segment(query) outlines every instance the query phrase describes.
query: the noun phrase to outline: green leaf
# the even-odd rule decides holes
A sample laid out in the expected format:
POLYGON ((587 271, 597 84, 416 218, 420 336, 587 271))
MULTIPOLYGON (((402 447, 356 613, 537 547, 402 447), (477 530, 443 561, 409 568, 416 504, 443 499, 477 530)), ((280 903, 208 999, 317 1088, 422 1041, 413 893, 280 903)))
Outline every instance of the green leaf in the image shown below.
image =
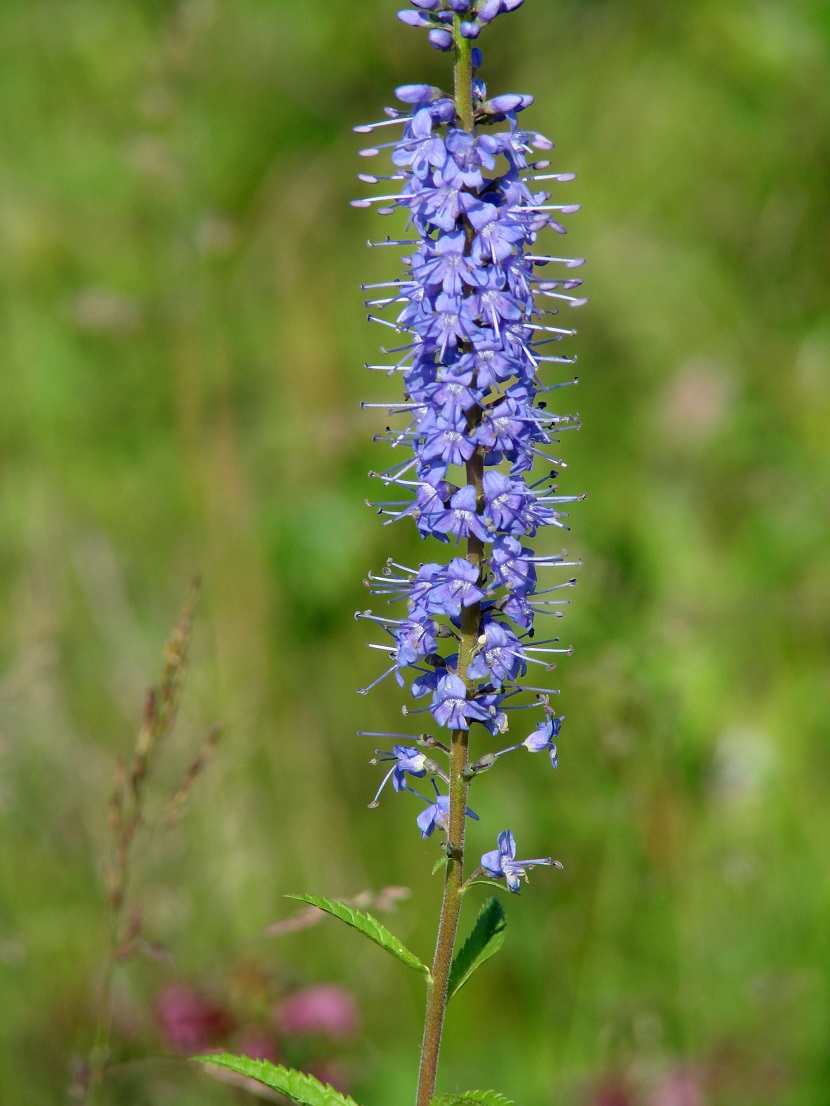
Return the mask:
POLYGON ((451 967, 448 985, 448 1001, 467 981, 476 969, 480 966, 500 948, 504 940, 506 924, 504 908, 497 898, 493 897, 484 903, 474 926, 469 936, 454 958, 451 967))
POLYGON ((371 915, 341 902, 307 894, 290 894, 285 896, 314 906, 330 914, 356 929, 409 967, 429 977, 430 973, 428 967, 413 953, 407 948, 381 923, 371 915))
POLYGON ((443 868, 446 867, 449 861, 449 857, 445 854, 438 859, 435 863, 432 869, 432 874, 433 876, 439 871, 443 868))
POLYGON ((466 1106, 466 1104, 475 1103, 485 1106, 513 1106, 512 1102, 502 1095, 494 1091, 468 1091, 460 1094, 442 1094, 434 1097, 431 1101, 430 1106, 466 1106))
POLYGON ((266 1061, 228 1054, 217 1054, 194 1057, 198 1062, 227 1069, 243 1076, 253 1079, 278 1092, 302 1106, 357 1106, 353 1099, 337 1091, 328 1084, 323 1084, 313 1076, 266 1061))

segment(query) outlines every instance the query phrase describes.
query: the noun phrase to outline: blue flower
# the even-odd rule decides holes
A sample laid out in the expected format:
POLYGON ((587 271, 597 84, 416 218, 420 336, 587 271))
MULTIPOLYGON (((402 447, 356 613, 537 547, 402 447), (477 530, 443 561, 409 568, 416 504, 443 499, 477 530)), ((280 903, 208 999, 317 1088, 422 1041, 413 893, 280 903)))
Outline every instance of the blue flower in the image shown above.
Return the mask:
POLYGON ((467 485, 456 492, 450 501, 450 509, 445 511, 435 526, 436 531, 454 535, 457 539, 473 535, 483 541, 490 540, 491 536, 477 510, 477 500, 474 486, 467 485))
POLYGON ((431 619, 407 619, 395 630, 394 635, 398 646, 396 663, 399 668, 413 664, 418 660, 433 652, 437 648, 436 625, 431 619))
POLYGON ((423 778, 427 772, 427 756, 416 747, 395 745, 391 753, 381 750, 376 750, 376 759, 372 763, 380 763, 394 761, 393 767, 389 770, 381 783, 373 800, 369 805, 372 809, 377 807, 380 795, 388 780, 392 778, 393 788, 397 793, 407 788, 406 777, 407 773, 417 778, 423 778))
MULTIPOLYGON (((564 716, 556 718, 548 715, 526 739, 518 744, 512 745, 491 755, 493 761, 508 753, 524 748, 533 753, 547 751, 554 769, 558 766, 557 749, 553 739, 559 735, 564 716)), ((544 652, 552 651, 541 647, 544 652)))
MULTIPOLYGON (((433 779, 433 786, 435 790, 435 799, 431 802, 417 792, 413 792, 430 805, 417 817, 417 824, 423 839, 428 839, 436 828, 445 829, 450 805, 449 797, 440 795, 433 779)), ((478 821, 480 817, 468 807, 464 809, 466 816, 478 821)))
POLYGON ((503 536, 495 540, 491 557, 491 565, 496 585, 505 587, 515 595, 522 597, 535 590, 537 577, 532 550, 522 547, 521 543, 511 536, 503 536))
POLYGON ((526 671, 521 642, 507 625, 489 620, 485 625, 483 634, 479 640, 479 649, 473 661, 467 670, 467 677, 472 680, 488 679, 496 686, 500 686, 505 682, 514 680, 526 671))
POLYGON ((558 765, 558 758, 557 749, 553 739, 559 735, 564 716, 553 718, 549 718, 538 726, 522 743, 530 752, 548 751, 551 763, 555 769, 558 765))
POLYGON ((454 558, 450 563, 434 589, 432 601, 436 609, 450 618, 460 617, 462 607, 467 607, 482 600, 486 593, 478 584, 478 570, 464 558, 454 558))
POLYGON ((527 881, 527 871, 535 866, 542 865, 562 866, 550 858, 515 861, 516 849, 514 837, 508 829, 498 835, 498 849, 482 854, 481 865, 493 879, 505 878, 508 890, 514 893, 519 893, 522 877, 527 881))
POLYGON ((449 674, 439 679, 431 707, 434 718, 439 724, 453 730, 467 730, 471 720, 486 721, 489 717, 488 711, 476 700, 468 699, 464 682, 457 675, 449 674))
MULTIPOLYGON (((441 412, 434 416, 432 424, 434 431, 426 436, 422 455, 425 460, 440 461, 445 467, 449 465, 461 465, 473 455, 476 444, 466 431, 466 419, 461 409, 452 417, 448 417, 441 412)), ((424 422, 420 429, 424 431, 424 422)))
POLYGON ((516 246, 526 238, 527 232, 521 220, 517 219, 508 208, 499 208, 491 204, 485 204, 470 213, 470 220, 477 233, 474 239, 471 254, 473 260, 478 266, 488 261, 497 262, 505 260, 513 254, 516 246))

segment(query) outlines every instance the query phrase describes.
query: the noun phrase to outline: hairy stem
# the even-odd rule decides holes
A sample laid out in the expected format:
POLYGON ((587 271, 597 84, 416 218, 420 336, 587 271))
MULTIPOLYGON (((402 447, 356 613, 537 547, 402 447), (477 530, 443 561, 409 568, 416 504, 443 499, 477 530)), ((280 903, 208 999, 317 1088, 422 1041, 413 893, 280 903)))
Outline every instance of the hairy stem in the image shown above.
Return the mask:
MULTIPOLYGON (((441 913, 435 953, 428 988, 416 1106, 428 1106, 434 1094, 439 1053, 447 1002, 448 983, 458 927, 462 895, 467 795, 469 783, 464 774, 468 764, 468 730, 455 730, 452 736, 449 763, 449 810, 446 847, 448 856, 441 913)), ((457 116, 463 129, 472 134, 473 122, 471 42, 460 35, 460 17, 456 16, 454 30, 455 50, 454 91, 457 116)), ((480 622, 480 603, 462 609, 458 672, 470 694, 471 688, 466 673, 478 641, 480 622)), ((475 488, 480 512, 483 508, 483 457, 477 450, 466 464, 466 482, 475 488)), ((480 579, 484 550, 480 539, 469 536, 466 559, 478 569, 480 579)))

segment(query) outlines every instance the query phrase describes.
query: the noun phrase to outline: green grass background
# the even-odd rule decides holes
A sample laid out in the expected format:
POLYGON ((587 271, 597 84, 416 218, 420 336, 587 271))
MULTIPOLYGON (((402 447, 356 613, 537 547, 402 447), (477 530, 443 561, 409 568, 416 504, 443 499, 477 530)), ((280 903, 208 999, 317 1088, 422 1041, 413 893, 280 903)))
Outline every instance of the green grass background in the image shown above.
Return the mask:
MULTIPOLYGON (((273 940, 262 930, 289 911, 284 891, 342 895, 399 883, 413 890, 389 924, 424 957, 430 954, 439 900, 435 842, 421 843, 413 824, 418 805, 391 794, 367 811, 379 771, 366 765, 374 743, 355 730, 400 728, 400 696, 390 681, 365 699, 353 693, 379 670, 351 613, 368 604, 361 577, 391 554, 404 562, 431 556, 406 526, 383 529, 363 503, 384 453, 369 440, 384 417, 357 404, 391 394, 387 380, 363 370, 384 335, 366 324, 358 282, 395 274, 395 258, 364 243, 384 223, 347 205, 359 193, 356 124, 377 118, 399 82, 448 82, 448 61, 395 19, 393 0, 4 0, 0 9, 0 663, 0 1103, 64 1103, 73 1059, 89 1049, 107 922, 101 881, 108 853, 107 806, 115 757, 129 754, 144 695, 192 574, 204 577, 187 694, 153 794, 160 804, 213 720, 227 732, 177 831, 150 839, 134 880, 148 938, 167 947, 173 960, 134 959, 116 976, 116 1060, 106 1102, 185 1106, 246 1100, 165 1053, 152 1010, 159 988, 182 979, 256 1005, 239 981, 257 970, 289 983, 335 980, 355 991, 366 1028, 348 1055, 354 1095, 368 1106, 412 1100, 422 1013, 420 981, 336 924, 273 940)), ((814 1106, 830 1100, 830 733, 828 501, 830 497, 830 8, 821 0, 530 0, 482 38, 490 89, 534 93, 528 123, 555 138, 554 166, 580 175, 566 190, 584 209, 568 221, 570 250, 584 256, 589 305, 578 314, 579 391, 566 393, 585 429, 565 438, 568 489, 589 494, 574 510, 568 551, 586 561, 560 634, 577 649, 555 674, 565 715, 559 770, 518 755, 476 787, 474 851, 510 824, 524 855, 558 855, 564 872, 537 871, 523 896, 509 901, 507 948, 455 1000, 446 1035, 442 1087, 496 1086, 525 1106, 599 1104, 598 1085, 622 1077, 643 1093, 679 1064, 696 1074, 706 1106, 814 1106)))

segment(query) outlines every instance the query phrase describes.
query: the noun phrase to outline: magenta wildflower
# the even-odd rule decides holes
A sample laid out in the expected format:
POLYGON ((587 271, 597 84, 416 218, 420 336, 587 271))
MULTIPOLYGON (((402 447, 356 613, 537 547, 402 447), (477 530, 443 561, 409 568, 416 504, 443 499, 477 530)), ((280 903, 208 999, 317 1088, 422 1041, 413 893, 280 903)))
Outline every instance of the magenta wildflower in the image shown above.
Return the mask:
POLYGON ((332 984, 320 984, 304 988, 290 995, 281 1004, 276 1018, 281 1033, 288 1036, 320 1035, 339 1041, 355 1037, 359 1029, 359 1016, 353 996, 343 988, 332 984))

